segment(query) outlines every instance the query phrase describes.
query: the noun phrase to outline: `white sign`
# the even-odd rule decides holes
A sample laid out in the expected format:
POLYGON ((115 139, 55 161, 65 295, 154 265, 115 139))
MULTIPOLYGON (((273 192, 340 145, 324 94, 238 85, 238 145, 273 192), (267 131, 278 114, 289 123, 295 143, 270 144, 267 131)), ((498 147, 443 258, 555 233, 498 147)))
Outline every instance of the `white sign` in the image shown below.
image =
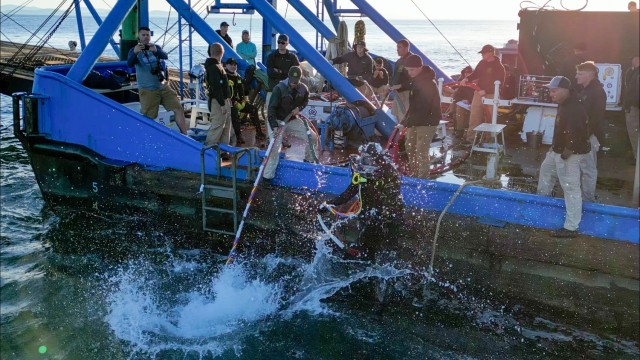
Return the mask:
POLYGON ((598 76, 599 81, 603 84, 603 87, 607 96, 606 104, 618 104, 620 99, 621 93, 621 80, 622 72, 620 64, 596 64, 599 71, 598 76))

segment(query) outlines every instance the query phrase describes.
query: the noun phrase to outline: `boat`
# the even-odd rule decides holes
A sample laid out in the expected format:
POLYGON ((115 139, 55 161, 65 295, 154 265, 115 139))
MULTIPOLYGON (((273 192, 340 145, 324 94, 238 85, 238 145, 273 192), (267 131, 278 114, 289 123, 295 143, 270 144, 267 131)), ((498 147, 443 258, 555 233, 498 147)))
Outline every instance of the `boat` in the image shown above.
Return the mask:
MULTIPOLYGON (((134 15, 143 26, 149 17, 136 13, 146 1, 120 0, 114 7, 73 64, 42 67, 35 70, 32 91, 13 93, 14 132, 28 153, 39 186, 46 202, 53 207, 62 206, 123 213, 140 212, 164 216, 199 234, 217 233, 219 247, 229 250, 231 244, 229 236, 238 232, 241 210, 248 198, 265 152, 257 148, 241 148, 222 145, 208 148, 192 138, 182 135, 160 122, 144 117, 133 108, 106 96, 104 91, 88 88, 81 83, 91 71, 131 71, 124 61, 96 62, 125 17, 134 15), (231 153, 231 161, 222 161, 221 152, 231 153)), ((565 213, 564 200, 483 186, 478 183, 449 183, 436 180, 404 177, 402 189, 413 234, 410 243, 416 250, 413 259, 415 266, 429 266, 429 255, 437 255, 439 275, 451 279, 468 277, 477 280, 478 288, 495 288, 513 298, 523 298, 541 304, 550 311, 561 311, 569 322, 596 316, 602 320, 603 330, 614 327, 633 338, 638 339, 640 278, 638 249, 640 212, 637 206, 627 207, 585 202, 578 239, 567 242, 551 238, 544 230, 561 228, 565 213), (435 244, 439 234, 433 229, 437 216, 445 212, 449 215, 444 225, 447 233, 435 244), (548 292, 537 291, 544 286, 548 292)), ((248 220, 255 227, 267 227, 275 212, 284 212, 299 219, 289 227, 301 234, 308 233, 315 222, 301 207, 340 193, 351 180, 350 170, 344 167, 303 162, 285 158, 280 161, 274 178, 261 184, 270 192, 261 192, 248 220)), ((378 108, 360 93, 265 0, 249 0, 241 4, 217 3, 209 10, 213 12, 231 8, 247 13, 258 12, 265 20, 262 34, 287 33, 296 51, 333 85, 353 110, 353 120, 365 137, 385 140, 392 135, 396 123, 383 108, 378 108)), ((225 56, 235 57, 243 71, 247 65, 194 10, 181 0, 166 0, 207 43, 220 42, 225 46, 225 56)), ((350 11, 367 16, 396 42, 405 37, 365 0, 350 0, 355 7, 350 11)), ((288 0, 326 39, 337 36, 314 13, 297 0, 288 0)), ((453 80, 412 44, 412 50, 432 66, 443 84, 453 80)), ((325 1, 322 8, 332 19, 342 13, 336 1, 325 1)), ((489 151, 488 161, 494 161, 501 151, 489 151)), ((274 44, 272 38, 263 39, 267 49, 274 44)), ((524 19, 531 14, 526 12, 519 15, 524 19)), ((488 176, 487 185, 495 182, 488 176)))

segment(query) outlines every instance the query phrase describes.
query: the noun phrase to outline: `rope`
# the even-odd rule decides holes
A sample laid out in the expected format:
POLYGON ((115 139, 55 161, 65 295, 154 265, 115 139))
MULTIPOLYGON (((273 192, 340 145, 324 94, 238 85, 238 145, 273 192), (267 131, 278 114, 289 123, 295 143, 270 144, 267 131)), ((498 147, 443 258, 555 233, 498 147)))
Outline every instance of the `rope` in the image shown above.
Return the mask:
MULTIPOLYGON (((3 79, 10 77, 20 68, 33 59, 34 56, 40 51, 53 35, 75 7, 75 3, 72 1, 70 6, 63 13, 57 21, 50 28, 47 34, 24 56, 10 72, 1 74, 3 79)), ((27 45, 45 25, 58 11, 66 2, 66 1, 61 2, 36 30, 22 45, 7 62, 11 64, 16 63, 16 59, 19 53, 24 53, 23 50, 27 45)), ((3 66, 0 70, 4 70, 7 66, 3 66)))
MULTIPOLYGON (((244 225, 249 210, 258 188, 265 166, 272 154, 275 142, 275 140, 280 134, 284 129, 284 127, 279 127, 279 128, 273 138, 272 138, 266 151, 266 155, 261 164, 255 181, 244 211, 242 217, 240 224, 236 233, 234 241, 226 262, 226 265, 230 265, 233 261, 244 225)), ((276 156, 278 156, 277 151, 276 152, 276 156)))
POLYGON ((429 22, 447 42, 455 51, 462 59, 462 60, 470 66, 472 66, 457 49, 447 38, 440 30, 430 19, 415 2, 416 1, 412 0, 411 1, 414 5, 423 15, 429 22))
POLYGON ((430 262, 429 267, 429 276, 431 277, 433 273, 433 267, 435 256, 440 227, 442 219, 449 208, 457 197, 467 185, 469 185, 487 182, 489 181, 484 179, 482 180, 468 181, 463 183, 456 191, 443 210, 440 215, 437 222, 436 229, 432 246, 432 250, 430 262))

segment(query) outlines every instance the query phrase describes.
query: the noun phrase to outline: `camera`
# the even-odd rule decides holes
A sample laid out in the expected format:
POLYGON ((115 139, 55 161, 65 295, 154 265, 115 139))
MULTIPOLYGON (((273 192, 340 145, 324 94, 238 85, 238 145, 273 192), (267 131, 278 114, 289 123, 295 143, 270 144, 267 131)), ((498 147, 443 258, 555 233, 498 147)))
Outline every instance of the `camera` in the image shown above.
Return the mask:
POLYGON ((145 51, 150 49, 150 45, 146 44, 141 44, 141 46, 142 50, 146 50, 145 51))
POLYGON ((154 68, 151 70, 151 74, 156 76, 160 82, 163 82, 165 80, 165 76, 163 70, 160 68, 154 68))

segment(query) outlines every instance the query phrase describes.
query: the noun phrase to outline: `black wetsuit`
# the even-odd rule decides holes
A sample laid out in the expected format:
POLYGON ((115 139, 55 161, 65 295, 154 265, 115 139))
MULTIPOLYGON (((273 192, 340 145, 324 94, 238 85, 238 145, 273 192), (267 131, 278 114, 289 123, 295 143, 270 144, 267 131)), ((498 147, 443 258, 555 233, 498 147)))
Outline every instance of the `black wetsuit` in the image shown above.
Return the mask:
POLYGON ((399 172, 390 162, 385 161, 371 174, 360 174, 368 180, 360 185, 352 181, 345 191, 329 202, 335 205, 343 205, 355 197, 360 191, 362 208, 357 218, 359 222, 359 242, 364 251, 364 256, 368 259, 373 260, 377 251, 385 249, 396 249, 399 241, 404 235, 404 205, 401 190, 401 180, 399 172))

